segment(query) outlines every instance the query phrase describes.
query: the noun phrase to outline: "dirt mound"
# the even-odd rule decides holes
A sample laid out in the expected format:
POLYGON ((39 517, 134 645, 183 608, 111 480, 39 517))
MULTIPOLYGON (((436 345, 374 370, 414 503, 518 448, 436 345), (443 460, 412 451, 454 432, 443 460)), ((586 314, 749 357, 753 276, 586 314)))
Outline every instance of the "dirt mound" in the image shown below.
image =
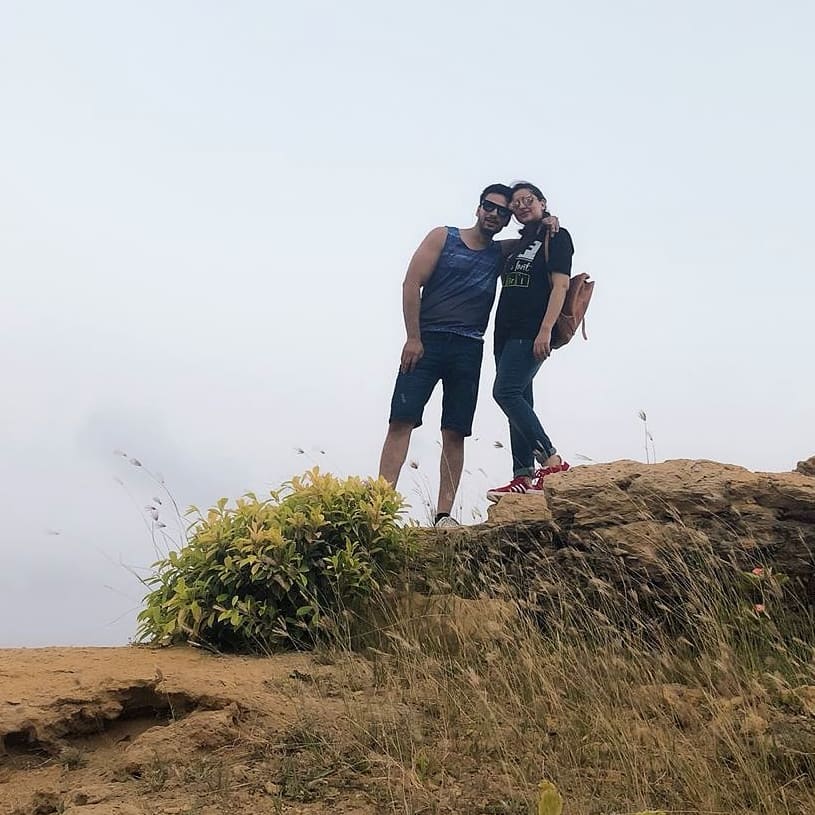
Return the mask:
MULTIPOLYGON (((189 789, 213 794, 235 783, 233 757, 251 744, 253 731, 285 734, 304 712, 299 690, 306 678, 313 683, 331 672, 305 655, 285 655, 269 659, 221 657, 191 649, 102 648, 92 649, 0 650, 0 812, 40 815, 45 813, 80 812, 84 815, 191 812, 189 789)), ((253 805, 256 812, 274 812, 273 796, 265 792, 267 807, 253 805)), ((332 706, 321 701, 318 706, 326 713, 332 706)))
POLYGON ((648 465, 627 462, 579 468, 548 478, 545 493, 502 498, 485 525, 444 533, 428 530, 412 582, 425 593, 406 592, 364 655, 339 651, 254 658, 218 655, 191 648, 38 649, 0 651, 0 813, 19 815, 192 815, 310 813, 467 813, 522 815, 529 811, 542 778, 555 780, 575 815, 651 810, 783 814, 815 810, 815 688, 811 610, 815 544, 815 480, 805 473, 759 474, 710 461, 648 465), (719 590, 719 565, 767 593, 767 600, 723 621, 705 599, 719 590), (690 626, 680 638, 647 627, 650 618, 666 619, 678 607, 690 626), (786 631, 778 603, 792 597, 807 627, 786 631), (700 590, 700 569, 715 566, 700 590), (624 632, 613 616, 637 623, 624 632))

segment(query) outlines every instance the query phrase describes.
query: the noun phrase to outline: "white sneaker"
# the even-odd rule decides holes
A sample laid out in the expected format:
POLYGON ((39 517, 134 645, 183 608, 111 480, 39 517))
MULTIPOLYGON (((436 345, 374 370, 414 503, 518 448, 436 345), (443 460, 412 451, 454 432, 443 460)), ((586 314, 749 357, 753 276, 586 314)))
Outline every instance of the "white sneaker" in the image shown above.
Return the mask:
POLYGON ((461 527, 460 523, 450 516, 444 516, 434 523, 434 527, 440 529, 451 529, 461 527))

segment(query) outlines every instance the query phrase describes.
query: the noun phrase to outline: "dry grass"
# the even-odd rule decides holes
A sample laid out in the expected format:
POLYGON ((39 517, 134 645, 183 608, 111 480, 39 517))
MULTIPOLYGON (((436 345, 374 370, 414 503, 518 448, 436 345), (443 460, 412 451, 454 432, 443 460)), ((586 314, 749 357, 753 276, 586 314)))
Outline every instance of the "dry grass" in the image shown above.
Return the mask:
MULTIPOLYGON (((648 555, 646 540, 635 563, 607 542, 551 540, 548 547, 529 546, 530 540, 471 541, 435 574, 435 591, 453 591, 469 600, 386 602, 364 659, 355 641, 317 654, 318 661, 331 662, 338 677, 330 701, 342 700, 343 716, 316 713, 311 705, 288 734, 257 732, 240 757, 250 767, 244 775, 207 763, 186 771, 182 780, 208 798, 214 789, 228 794, 246 786, 272 800, 275 812, 298 811, 304 805, 348 800, 349 791, 359 791, 362 810, 407 815, 470 813, 525 815, 535 812, 538 786, 542 779, 554 781, 566 802, 564 815, 630 815, 646 811, 708 815, 803 815, 815 812, 815 632, 811 608, 802 604, 801 586, 788 586, 768 562, 751 564, 725 559, 678 519, 661 524, 676 526, 676 545, 648 555)), ((165 767, 143 781, 158 791, 169 781, 165 767)), ((302 690, 305 697, 328 693, 315 682, 302 690)), ((432 501, 426 486, 420 493, 429 514, 432 501)))
MULTIPOLYGON (((563 815, 631 815, 644 812, 748 815, 804 815, 815 811, 815 667, 811 619, 790 601, 787 585, 767 567, 761 576, 738 575, 703 553, 676 553, 674 595, 654 586, 658 599, 643 605, 630 600, 632 577, 591 571, 587 558, 569 557, 574 570, 567 581, 540 555, 538 580, 521 578, 506 565, 503 546, 494 563, 482 558, 480 573, 469 576, 486 597, 403 595, 398 603, 385 603, 375 633, 368 632, 368 650, 336 645, 270 682, 270 704, 254 694, 221 748, 195 748, 180 729, 178 741, 133 772, 125 762, 110 794, 136 799, 146 812, 207 815, 249 811, 270 815, 321 813, 419 815, 535 815, 540 781, 552 780, 565 800, 563 815), (755 612, 753 590, 764 600, 765 612, 755 612)), ((82 769, 86 756, 77 750, 59 755, 65 779, 93 793, 93 768, 115 766, 89 752, 91 768, 82 769)), ((40 791, 20 813, 31 815, 63 800, 40 791)))
MULTIPOLYGON (((632 588, 605 573, 601 578, 582 564, 582 578, 555 584, 556 574, 542 572, 535 597, 522 599, 496 563, 481 572, 484 594, 515 598, 511 601, 479 600, 398 605, 370 656, 375 693, 345 693, 346 721, 332 736, 334 748, 365 757, 366 775, 380 792, 379 807, 393 813, 532 813, 539 781, 551 778, 564 796, 567 814, 604 815, 650 811, 739 815, 798 815, 815 811, 815 663, 811 617, 805 609, 789 605, 780 580, 768 567, 760 579, 734 574, 731 567, 699 549, 691 560, 685 552, 672 553, 673 595, 659 594, 644 606, 630 599, 632 588), (484 586, 484 573, 491 573, 496 584, 484 586), (764 601, 756 612, 755 591, 764 601)), ((349 651, 334 657, 358 674, 358 657, 349 651)))

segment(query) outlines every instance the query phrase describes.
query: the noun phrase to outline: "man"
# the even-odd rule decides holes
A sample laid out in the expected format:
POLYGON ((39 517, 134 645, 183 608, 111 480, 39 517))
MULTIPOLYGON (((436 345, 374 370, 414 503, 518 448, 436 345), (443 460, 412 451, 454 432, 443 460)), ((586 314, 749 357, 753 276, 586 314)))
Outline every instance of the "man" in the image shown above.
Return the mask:
POLYGON ((518 241, 495 241, 493 237, 507 225, 511 214, 508 206, 512 190, 504 184, 491 184, 481 193, 474 226, 468 228, 438 227, 432 230, 421 243, 410 262, 403 285, 403 311, 407 335, 392 399, 389 426, 380 461, 380 475, 395 486, 406 457, 412 430, 422 424, 423 410, 439 380, 444 388, 441 424, 442 442, 439 491, 435 526, 444 528, 459 525, 450 516, 463 468, 464 439, 471 434, 478 392, 484 336, 504 258, 518 241))

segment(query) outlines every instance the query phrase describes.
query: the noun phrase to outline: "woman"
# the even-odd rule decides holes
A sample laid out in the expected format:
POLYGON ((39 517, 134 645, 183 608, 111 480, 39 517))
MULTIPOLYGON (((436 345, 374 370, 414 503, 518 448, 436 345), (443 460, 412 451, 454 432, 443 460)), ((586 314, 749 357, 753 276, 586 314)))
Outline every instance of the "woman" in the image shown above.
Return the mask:
POLYGON ((488 491, 487 497, 494 502, 505 494, 516 493, 521 494, 542 488, 544 476, 569 469, 569 465, 558 454, 533 409, 533 380, 543 362, 551 354, 552 332, 568 291, 573 251, 571 236, 563 227, 551 235, 543 221, 546 216, 546 200, 538 187, 525 181, 513 185, 509 207, 522 226, 519 245, 507 259, 502 278, 503 285, 496 314, 494 346, 497 372, 492 395, 509 420, 514 477, 508 484, 488 491))

